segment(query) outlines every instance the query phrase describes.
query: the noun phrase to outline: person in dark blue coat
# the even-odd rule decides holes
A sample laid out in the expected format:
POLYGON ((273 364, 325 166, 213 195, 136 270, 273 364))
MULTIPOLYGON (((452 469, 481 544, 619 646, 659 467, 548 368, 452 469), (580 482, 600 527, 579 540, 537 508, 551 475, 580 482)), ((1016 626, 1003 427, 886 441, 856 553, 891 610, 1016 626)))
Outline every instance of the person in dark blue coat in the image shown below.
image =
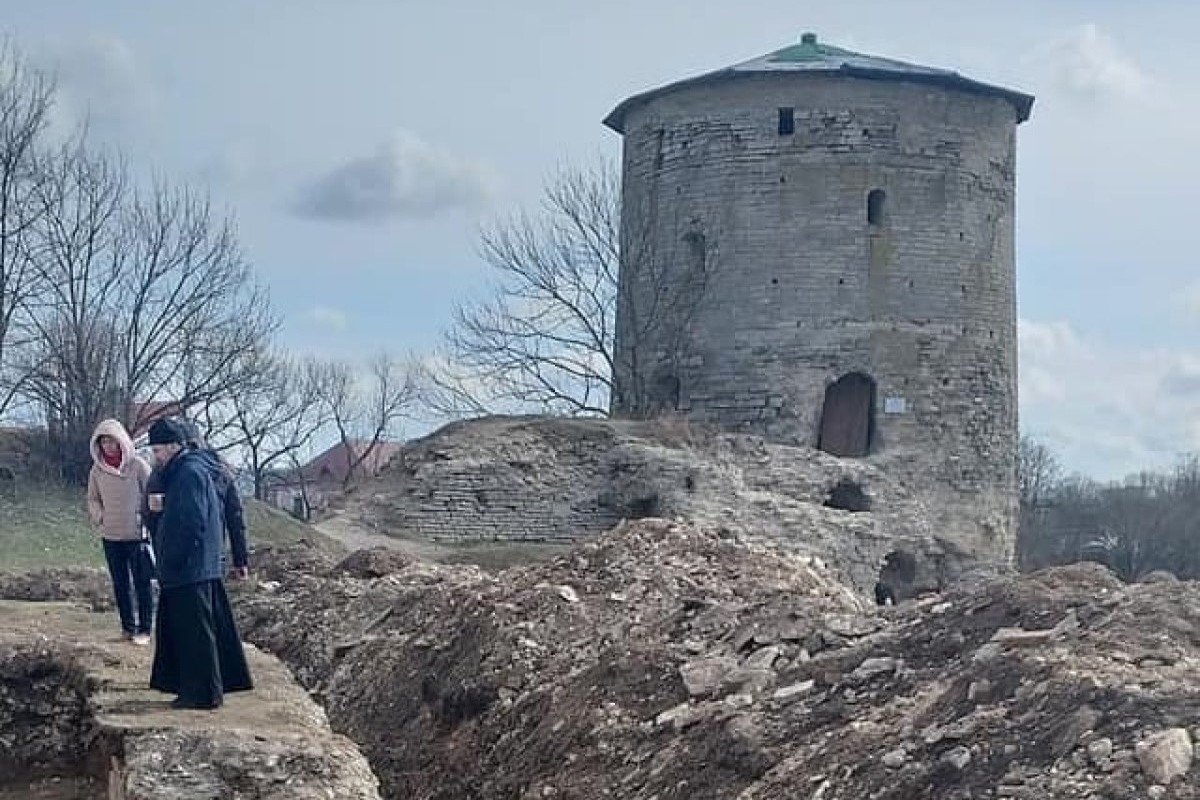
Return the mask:
POLYGON ((218 709, 225 693, 254 688, 222 578, 223 505, 218 486, 220 476, 211 458, 187 444, 187 431, 177 420, 158 420, 149 429, 149 442, 160 470, 160 492, 148 494, 149 510, 158 514, 154 536, 160 593, 155 652, 150 681, 152 688, 178 695, 171 706, 189 709, 218 709))
MULTIPOLYGON (((249 552, 244 509, 232 469, 223 462, 216 451, 208 447, 195 424, 183 419, 177 419, 188 439, 187 444, 202 453, 220 469, 217 484, 218 493, 222 500, 225 532, 228 538, 232 560, 231 576, 236 580, 245 580, 249 578, 249 552)), ((161 467, 155 465, 147 481, 147 486, 142 503, 142 518, 150 531, 155 530, 159 513, 149 510, 148 499, 153 493, 161 493, 161 467)))

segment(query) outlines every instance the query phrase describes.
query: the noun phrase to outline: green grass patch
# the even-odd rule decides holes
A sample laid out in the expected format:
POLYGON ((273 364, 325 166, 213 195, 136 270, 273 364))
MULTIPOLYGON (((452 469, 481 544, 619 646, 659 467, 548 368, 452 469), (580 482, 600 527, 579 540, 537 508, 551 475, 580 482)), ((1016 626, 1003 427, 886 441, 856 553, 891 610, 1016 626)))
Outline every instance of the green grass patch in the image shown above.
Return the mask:
MULTIPOLYGON (((86 514, 84 488, 46 486, 21 486, 16 500, 0 497, 0 572, 23 572, 43 568, 70 567, 103 567, 104 561, 100 537, 89 525, 86 514)), ((283 545, 305 540, 333 554, 345 552, 340 544, 290 516, 251 499, 245 499, 248 536, 251 548, 261 545, 283 545)))
POLYGON ((333 555, 342 555, 346 553, 346 548, 338 542, 288 514, 257 500, 243 498, 249 544, 252 549, 258 545, 285 545, 304 540, 333 555))
POLYGON ((26 571, 45 567, 104 566, 103 554, 99 536, 88 524, 85 508, 85 490, 45 485, 20 487, 15 501, 9 498, 0 499, 0 571, 26 571))

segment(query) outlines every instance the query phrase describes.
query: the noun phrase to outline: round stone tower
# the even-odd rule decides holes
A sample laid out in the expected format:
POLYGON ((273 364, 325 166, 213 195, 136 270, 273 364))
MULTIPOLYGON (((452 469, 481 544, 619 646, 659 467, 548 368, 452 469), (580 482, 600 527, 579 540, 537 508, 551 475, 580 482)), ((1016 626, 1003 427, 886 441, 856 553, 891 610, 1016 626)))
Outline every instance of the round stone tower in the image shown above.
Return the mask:
POLYGON ((1010 559, 1015 541, 1017 432, 1014 183, 1016 125, 1029 117, 1033 97, 965 78, 954 72, 853 53, 804 34, 799 43, 754 60, 634 96, 620 104, 604 122, 624 136, 620 290, 618 294, 613 414, 642 415, 673 411, 778 441, 811 444, 836 455, 871 459, 896 475, 926 499, 935 530, 949 550, 970 558, 1010 559))

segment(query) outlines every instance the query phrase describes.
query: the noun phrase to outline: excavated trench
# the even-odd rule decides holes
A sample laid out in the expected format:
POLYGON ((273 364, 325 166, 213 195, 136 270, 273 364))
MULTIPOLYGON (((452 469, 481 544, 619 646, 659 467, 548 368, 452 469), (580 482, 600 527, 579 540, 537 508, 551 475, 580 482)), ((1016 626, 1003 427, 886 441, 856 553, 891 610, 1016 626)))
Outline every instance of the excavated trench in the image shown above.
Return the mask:
POLYGON ((142 800, 243 798, 250 800, 378 799, 378 781, 353 741, 330 731, 326 715, 295 682, 285 665, 251 645, 246 651, 256 683, 255 691, 229 695, 219 713, 171 709, 169 697, 146 687, 151 652, 113 637, 114 618, 67 602, 0 602, 0 738, 0 800, 142 800))
POLYGON ((0 800, 36 799, 41 800, 93 800, 107 797, 109 760, 115 742, 99 733, 87 699, 91 690, 87 674, 70 655, 31 648, 10 653, 0 664, 0 749, 0 800))

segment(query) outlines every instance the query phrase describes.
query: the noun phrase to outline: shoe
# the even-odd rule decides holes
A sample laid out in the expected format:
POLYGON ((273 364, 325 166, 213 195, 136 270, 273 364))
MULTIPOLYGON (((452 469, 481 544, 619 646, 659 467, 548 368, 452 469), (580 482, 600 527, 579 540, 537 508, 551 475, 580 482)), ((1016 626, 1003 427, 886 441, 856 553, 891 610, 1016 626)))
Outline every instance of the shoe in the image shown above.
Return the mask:
POLYGON ((129 642, 133 640, 134 636, 132 632, 124 631, 117 637, 115 637, 113 641, 122 642, 129 642))
POLYGON ((142 646, 148 646, 151 640, 148 634, 136 634, 131 637, 130 641, 135 645, 142 646))
POLYGON ((173 709, 188 710, 215 710, 221 706, 220 701, 214 704, 202 703, 197 703, 183 700, 182 698, 175 698, 170 704, 173 709))

